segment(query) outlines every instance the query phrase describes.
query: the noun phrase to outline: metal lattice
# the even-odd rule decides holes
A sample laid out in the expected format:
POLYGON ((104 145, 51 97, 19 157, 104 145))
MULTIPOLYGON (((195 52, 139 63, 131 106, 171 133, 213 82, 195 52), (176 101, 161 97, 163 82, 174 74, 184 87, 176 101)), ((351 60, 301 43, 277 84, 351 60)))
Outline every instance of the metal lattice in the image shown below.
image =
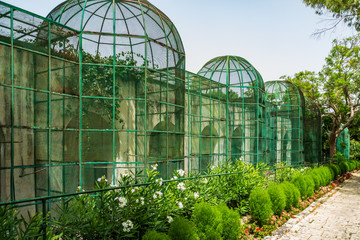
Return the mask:
MULTIPOLYGON (((235 56, 221 56, 208 61, 197 74, 209 79, 218 84, 218 88, 201 89, 203 95, 216 96, 221 101, 218 112, 209 112, 210 116, 213 113, 220 122, 209 135, 213 138, 219 138, 218 142, 223 141, 219 146, 217 153, 227 158, 238 159, 242 158, 245 162, 256 163, 263 161, 265 154, 265 143, 264 139, 265 121, 265 107, 264 84, 262 77, 259 73, 248 61, 243 58, 235 56)), ((209 126, 214 125, 210 120, 209 126)), ((211 154, 216 153, 211 150, 211 154)), ((211 162, 216 162, 214 158, 211 162)))
POLYGON ((184 153, 185 55, 182 43, 176 28, 167 16, 147 1, 70 0, 57 6, 46 19, 4 3, 0 2, 0 110, 1 136, 1 201, 10 201, 75 192, 79 186, 87 190, 93 188, 97 178, 105 175, 110 182, 116 183, 119 176, 128 170, 138 172, 157 162, 162 176, 167 179, 175 169, 184 167, 184 153))
POLYGON ((268 103, 268 117, 267 119, 268 131, 267 135, 272 137, 269 142, 269 144, 273 145, 268 148, 272 164, 284 163, 289 165, 292 164, 300 164, 304 162, 304 146, 303 142, 304 128, 305 100, 301 91, 293 84, 287 81, 269 81, 265 83, 266 95, 266 100, 268 103))
POLYGON ((304 152, 305 162, 312 164, 321 162, 322 156, 322 128, 321 111, 319 107, 312 101, 305 98, 305 106, 304 129, 304 152))

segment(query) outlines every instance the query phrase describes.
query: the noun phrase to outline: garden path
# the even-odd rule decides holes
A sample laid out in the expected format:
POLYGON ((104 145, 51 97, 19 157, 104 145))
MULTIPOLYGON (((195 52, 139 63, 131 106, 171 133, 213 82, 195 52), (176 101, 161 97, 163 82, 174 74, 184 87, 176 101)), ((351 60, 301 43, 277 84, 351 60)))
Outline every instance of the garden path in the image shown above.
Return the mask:
POLYGON ((271 240, 277 239, 282 240, 319 240, 323 239, 330 240, 334 239, 349 240, 360 240, 360 172, 354 174, 350 179, 336 188, 327 195, 312 204, 304 211, 296 216, 296 218, 291 219, 282 227, 275 231, 273 236, 269 236, 264 239, 271 240))

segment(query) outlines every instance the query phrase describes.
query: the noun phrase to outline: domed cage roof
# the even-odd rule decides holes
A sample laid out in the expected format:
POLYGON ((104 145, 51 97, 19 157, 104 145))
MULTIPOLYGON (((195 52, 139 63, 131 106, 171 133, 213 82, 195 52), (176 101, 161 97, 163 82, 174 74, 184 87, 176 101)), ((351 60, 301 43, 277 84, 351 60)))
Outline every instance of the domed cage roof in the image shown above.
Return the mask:
POLYGON ((213 59, 209 61, 202 67, 198 73, 198 75, 203 76, 210 79, 226 85, 240 87, 257 87, 264 91, 264 83, 262 78, 259 72, 245 59, 241 57, 235 56, 221 56, 213 59))
POLYGON ((305 100, 303 94, 299 88, 295 85, 289 81, 277 80, 269 81, 265 82, 266 100, 276 106, 280 109, 285 111, 288 110, 296 110, 300 108, 304 111, 305 105, 305 100))
MULTIPOLYGON (((86 59, 87 53, 94 56, 109 57, 114 55, 121 59, 132 59, 128 65, 145 66, 155 69, 178 67, 184 68, 184 58, 185 54, 183 45, 177 29, 169 18, 162 12, 148 1, 143 0, 69 0, 62 3, 55 8, 48 14, 47 18, 82 32, 82 49, 86 59)), ((73 46, 78 50, 80 42, 73 46)))

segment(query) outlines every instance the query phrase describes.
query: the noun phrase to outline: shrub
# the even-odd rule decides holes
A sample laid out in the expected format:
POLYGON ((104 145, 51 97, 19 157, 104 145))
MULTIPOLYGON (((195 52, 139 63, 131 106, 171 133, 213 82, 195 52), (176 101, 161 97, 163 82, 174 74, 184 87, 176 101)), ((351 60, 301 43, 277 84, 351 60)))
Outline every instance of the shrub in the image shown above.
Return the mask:
POLYGON ((170 240, 170 238, 167 234, 154 231, 150 231, 146 232, 142 239, 145 240, 170 240))
POLYGON ((251 192, 249 199, 251 213, 253 218, 258 221, 260 225, 264 225, 272 214, 272 203, 269 195, 267 190, 260 189, 256 189, 251 192))
POLYGON ((198 231, 199 238, 202 239, 221 239, 222 231, 223 233, 222 222, 222 218, 221 213, 216 207, 211 205, 211 204, 203 202, 202 202, 195 205, 194 210, 192 215, 192 219, 198 231))
POLYGON ((349 167, 347 162, 345 161, 341 161, 343 162, 340 162, 339 166, 341 170, 341 174, 347 173, 349 171, 349 167))
POLYGON ((292 189, 291 190, 291 185, 288 184, 291 184, 287 181, 285 181, 280 184, 280 188, 281 186, 286 197, 286 204, 285 208, 286 210, 290 210, 292 205, 294 201, 294 193, 292 189))
POLYGON ((223 233, 222 235, 223 239, 235 240, 239 239, 240 233, 241 222, 239 213, 237 211, 230 209, 224 204, 218 206, 219 211, 221 212, 223 223, 222 222, 223 228, 223 233))
POLYGON ((282 186, 273 183, 269 185, 268 189, 268 193, 270 197, 272 204, 272 209, 275 215, 280 215, 285 208, 286 206, 286 196, 282 187, 282 186))
POLYGON ((320 178, 322 178, 314 172, 313 171, 309 174, 310 178, 311 176, 313 180, 315 186, 314 187, 316 190, 319 189, 321 180, 320 178))
POLYGON ((325 167, 328 171, 330 174, 329 184, 335 177, 335 173, 333 169, 329 166, 325 167))
POLYGON ((299 202, 301 198, 301 195, 299 190, 293 183, 289 183, 289 185, 290 185, 293 192, 293 201, 292 206, 295 207, 299 207, 299 202))
MULTIPOLYGON (((171 223, 170 228, 168 232, 169 237, 170 235, 171 240, 181 240, 185 239, 194 240, 198 239, 197 233, 193 223, 187 219, 183 217, 176 217, 171 223)), ((167 239, 165 238, 160 238, 163 239, 167 239)))
POLYGON ((304 180, 306 183, 305 196, 309 197, 313 195, 315 186, 313 179, 310 175, 305 175, 304 178, 304 180))
POLYGON ((331 164, 330 166, 332 169, 334 173, 334 179, 338 178, 336 177, 340 175, 341 175, 341 170, 339 166, 334 164, 331 164))
POLYGON ((302 197, 306 195, 307 185, 306 181, 305 181, 303 176, 299 176, 295 178, 292 181, 293 184, 298 188, 300 192, 300 196, 302 197))
POLYGON ((209 178, 209 182, 207 185, 207 199, 205 199, 207 202, 212 199, 217 198, 217 203, 225 202, 229 207, 238 208, 240 213, 246 215, 249 211, 249 204, 248 200, 251 191, 259 187, 263 187, 267 180, 266 176, 263 174, 263 170, 267 168, 266 164, 262 163, 255 166, 240 160, 230 161, 232 160, 225 160, 227 161, 222 161, 220 165, 211 169, 209 173, 210 174, 228 173, 241 172, 241 174, 236 174, 221 176, 221 181, 218 180, 218 178, 209 178))

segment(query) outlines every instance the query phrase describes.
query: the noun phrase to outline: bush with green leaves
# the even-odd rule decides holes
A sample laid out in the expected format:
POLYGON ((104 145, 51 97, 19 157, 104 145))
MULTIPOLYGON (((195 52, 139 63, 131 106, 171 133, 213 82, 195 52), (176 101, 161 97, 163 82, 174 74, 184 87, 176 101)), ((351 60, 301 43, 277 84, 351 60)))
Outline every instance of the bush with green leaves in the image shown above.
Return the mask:
POLYGON ((181 216, 177 217, 171 222, 168 234, 170 236, 171 240, 182 240, 186 239, 191 240, 197 240, 198 238, 197 232, 193 222, 192 222, 185 218, 181 216))
POLYGON ((282 211, 285 209, 286 205, 287 198, 283 188, 281 185, 273 183, 271 183, 268 188, 268 193, 270 197, 272 204, 272 209, 275 215, 281 215, 282 211))
MULTIPOLYGON (((44 221, 49 222, 49 217, 47 216, 44 218, 41 212, 32 216, 28 215, 27 221, 24 216, 20 216, 17 210, 13 209, 9 206, 4 206, 0 208, 0 239, 12 240, 25 239, 42 239, 43 234, 42 229, 44 221)), ((56 235, 50 227, 51 226, 46 226, 45 230, 46 232, 46 240, 60 239, 63 234, 61 233, 56 235)))
POLYGON ((200 239, 205 239, 203 240, 212 239, 222 239, 223 227, 222 220, 223 222, 221 213, 217 207, 205 202, 202 202, 195 205, 194 208, 191 219, 194 223, 198 231, 198 235, 200 239))
POLYGON ((231 173, 239 173, 241 174, 226 175, 216 178, 210 178, 207 187, 207 197, 206 201, 211 201, 211 199, 217 199, 218 203, 226 203, 229 207, 238 208, 241 215, 246 215, 249 211, 249 201, 248 201, 250 193, 253 189, 264 186, 267 181, 267 179, 264 173, 268 167, 263 162, 256 165, 249 164, 240 160, 231 161, 227 159, 216 166, 212 166, 207 174, 212 175, 212 174, 231 173))
POLYGON ((345 174, 345 173, 349 172, 350 168, 347 162, 345 161, 343 161, 339 163, 339 166, 341 170, 341 174, 345 174))
POLYGON ((287 210, 291 210, 291 207, 297 207, 299 203, 300 197, 300 193, 297 187, 293 184, 287 181, 285 181, 280 184, 280 185, 283 189, 284 192, 286 196, 286 205, 285 209, 287 210))
POLYGON ((321 187, 320 181, 321 183, 321 177, 315 173, 313 172, 312 172, 308 175, 311 177, 312 177, 314 184, 314 189, 317 189, 315 190, 319 189, 320 185, 321 187))
POLYGON ((334 179, 335 179, 339 176, 341 175, 341 170, 339 166, 334 164, 332 164, 328 167, 331 167, 332 171, 333 169, 334 175, 334 179))
POLYGON ((251 214, 254 219, 254 220, 258 221, 260 225, 262 225, 266 224, 268 220, 271 216, 273 213, 272 208, 272 204, 268 191, 261 188, 252 191, 250 195, 249 199, 251 214))
POLYGON ((144 236, 143 235, 142 240, 171 240, 171 239, 167 234, 159 232, 153 230, 149 230, 151 231, 146 232, 144 236))
POLYGON ((241 222, 240 216, 238 212, 234 210, 230 209, 224 204, 219 204, 221 205, 217 206, 218 209, 221 213, 222 217, 222 221, 223 231, 222 236, 224 240, 235 240, 239 239, 240 234, 241 222))
POLYGON ((307 187, 307 183, 304 178, 304 176, 299 176, 295 178, 290 182, 292 183, 298 188, 300 192, 300 196, 303 197, 306 195, 307 187))
POLYGON ((315 186, 313 179, 310 175, 304 175, 304 180, 306 183, 305 196, 310 197, 314 194, 315 186))

